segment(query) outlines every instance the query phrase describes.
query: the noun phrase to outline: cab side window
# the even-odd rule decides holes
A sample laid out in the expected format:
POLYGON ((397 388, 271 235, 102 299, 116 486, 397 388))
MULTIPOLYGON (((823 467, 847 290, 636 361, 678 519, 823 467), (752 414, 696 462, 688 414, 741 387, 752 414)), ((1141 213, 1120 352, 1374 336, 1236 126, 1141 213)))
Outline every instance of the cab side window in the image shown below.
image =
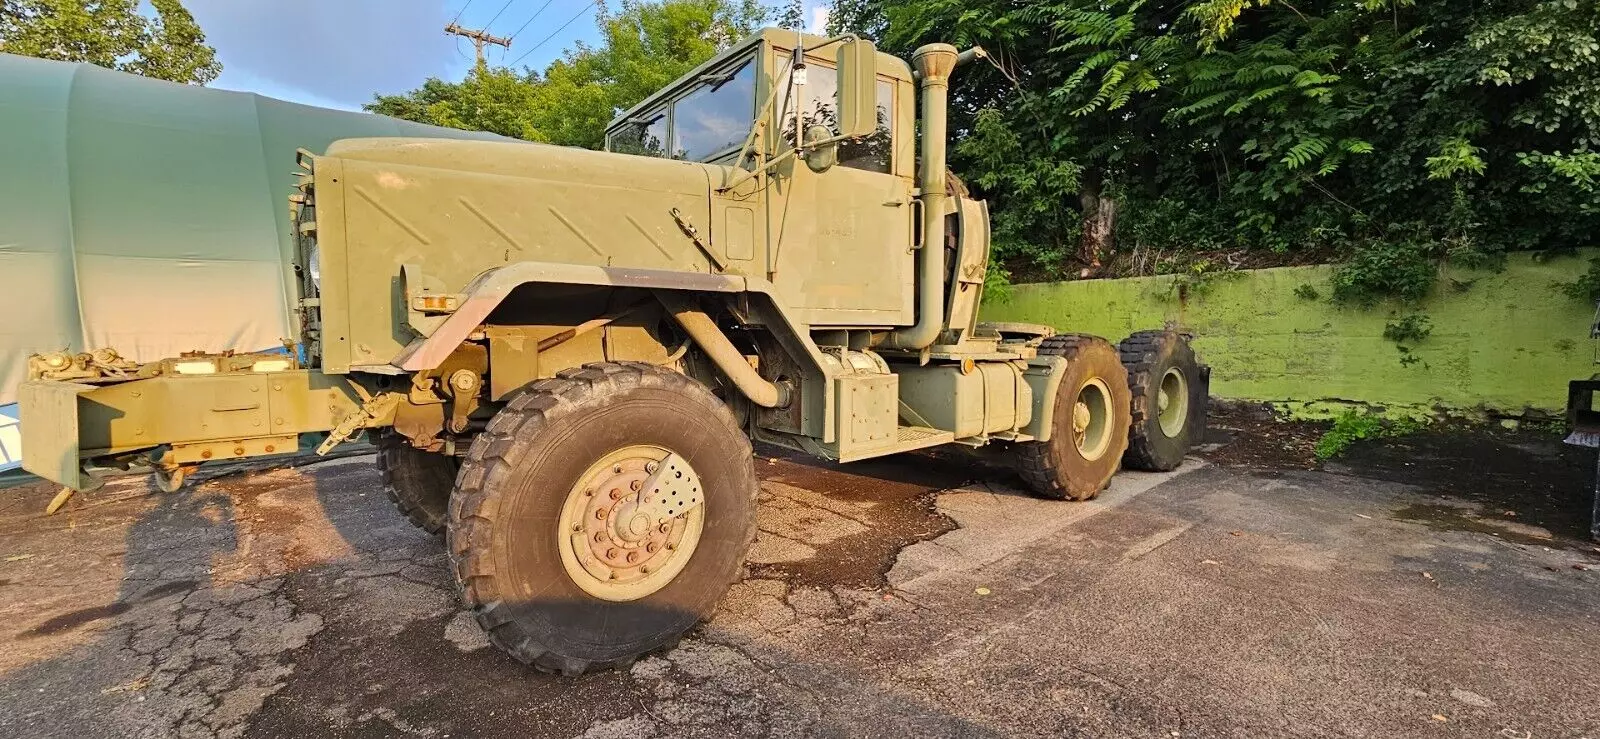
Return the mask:
MULTIPOLYGON (((876 109, 877 129, 872 135, 859 140, 842 142, 839 146, 839 165, 875 172, 890 173, 891 169, 894 86, 891 82, 879 79, 876 84, 876 109)), ((821 125, 837 133, 837 81, 834 66, 815 61, 807 61, 807 84, 800 88, 801 114, 803 126, 821 125)), ((794 142, 794 110, 792 101, 788 100, 788 92, 779 92, 784 98, 781 128, 785 142, 794 142)))
POLYGON ((606 151, 647 156, 664 157, 668 155, 667 139, 668 117, 664 110, 657 110, 631 119, 608 135, 606 142, 606 151))
POLYGON ((755 112, 755 81, 753 60, 747 60, 732 69, 703 76, 703 84, 673 104, 673 158, 695 161, 705 161, 729 149, 743 144, 751 128, 755 112))

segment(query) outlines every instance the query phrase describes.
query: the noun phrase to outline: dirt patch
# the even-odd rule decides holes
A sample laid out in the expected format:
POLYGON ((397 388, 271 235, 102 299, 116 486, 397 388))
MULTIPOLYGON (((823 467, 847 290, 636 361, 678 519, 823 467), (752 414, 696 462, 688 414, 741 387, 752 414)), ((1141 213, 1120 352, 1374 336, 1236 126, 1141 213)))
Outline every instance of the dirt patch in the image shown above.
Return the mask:
POLYGON ((1476 508, 1421 505, 1397 512, 1396 517, 1440 528, 1475 530, 1486 528, 1503 536, 1530 536, 1538 543, 1551 546, 1568 545, 1587 550, 1593 496, 1594 450, 1564 445, 1559 434, 1547 431, 1503 429, 1476 425, 1451 425, 1400 438, 1356 443, 1327 467, 1330 471, 1415 485, 1444 497, 1466 501, 1476 508), (1537 531, 1524 531, 1525 526, 1548 531, 1552 538, 1545 541, 1537 531))
POLYGON ((1216 464, 1272 469, 1321 469, 1338 474, 1413 485, 1438 497, 1438 501, 1414 504, 1397 510, 1393 517, 1438 529, 1487 533, 1515 543, 1594 551, 1589 536, 1595 469, 1595 451, 1563 444, 1559 432, 1525 426, 1517 429, 1464 421, 1442 421, 1419 433, 1393 438, 1356 441, 1337 458, 1322 463, 1313 453, 1317 442, 1331 426, 1329 422, 1288 420, 1277 417, 1269 407, 1260 404, 1214 403, 1202 457, 1216 464))
POLYGON ((757 547, 790 547, 794 557, 775 556, 773 561, 753 561, 749 568, 751 577, 783 580, 794 586, 879 588, 885 585, 887 573, 901 548, 954 530, 956 523, 938 512, 933 503, 938 493, 970 483, 978 472, 970 461, 928 454, 908 454, 841 465, 766 446, 758 451, 757 471, 763 482, 763 517, 757 547))
POLYGON ((1316 443, 1332 424, 1325 422, 1282 419, 1265 405, 1242 403, 1220 403, 1214 400, 1209 410, 1208 425, 1199 456, 1215 464, 1272 469, 1306 470, 1319 468, 1320 464, 1314 453, 1316 443))

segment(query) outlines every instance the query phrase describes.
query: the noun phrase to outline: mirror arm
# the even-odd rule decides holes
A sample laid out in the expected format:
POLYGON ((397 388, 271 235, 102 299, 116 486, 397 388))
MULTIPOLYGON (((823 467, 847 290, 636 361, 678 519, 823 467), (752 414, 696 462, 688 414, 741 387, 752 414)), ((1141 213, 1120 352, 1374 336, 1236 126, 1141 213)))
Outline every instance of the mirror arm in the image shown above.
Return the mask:
POLYGON ((803 157, 807 151, 842 142, 849 140, 859 139, 864 137, 845 135, 837 135, 809 143, 805 146, 796 152, 803 157))
POLYGON ((859 36, 854 33, 849 33, 828 38, 809 46, 804 47, 803 51, 809 52, 834 43, 848 41, 859 40, 859 36))
MULTIPOLYGON (((766 126, 768 116, 775 102, 780 89, 787 89, 790 85, 781 86, 774 84, 735 160, 735 166, 743 171, 723 186, 717 189, 717 193, 723 193, 731 190, 746 181, 788 160, 804 153, 804 148, 791 149, 752 170, 744 170, 742 165, 746 157, 751 151, 757 136, 766 126)), ((859 40, 859 35, 852 33, 848 33, 826 39, 806 47, 801 51, 810 51, 832 44, 847 41, 859 40)), ((807 148, 812 149, 858 137, 846 136, 837 136, 811 143, 807 148)), ((975 51, 981 54, 981 47, 975 47, 975 51)))
POLYGON ((761 174, 796 156, 799 150, 791 149, 768 161, 762 166, 753 170, 743 170, 729 182, 715 191, 720 194, 731 190, 744 182, 761 174))
MULTIPOLYGON (((758 134, 766 128, 767 118, 775 103, 779 90, 789 88, 787 84, 780 87, 775 81, 767 98, 753 122, 752 127, 735 160, 735 166, 741 168, 746 157, 751 151, 758 134)), ((716 191, 720 193, 727 191, 773 166, 783 160, 783 156, 766 163, 754 170, 745 170, 730 183, 716 191)), ((781 72, 775 78, 783 76, 781 72)))

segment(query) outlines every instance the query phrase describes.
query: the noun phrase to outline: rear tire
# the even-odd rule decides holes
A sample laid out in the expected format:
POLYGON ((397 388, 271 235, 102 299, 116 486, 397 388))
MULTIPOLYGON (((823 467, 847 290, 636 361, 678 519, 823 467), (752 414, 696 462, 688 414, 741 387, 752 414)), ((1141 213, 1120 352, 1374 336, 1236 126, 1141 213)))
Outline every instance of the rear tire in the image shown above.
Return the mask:
POLYGON ((1128 443, 1129 399, 1128 379, 1115 347, 1103 338, 1078 334, 1066 334, 1047 338, 1039 348, 1040 356, 1063 356, 1068 364, 1056 398, 1050 441, 1023 442, 1014 450, 1018 471, 1033 492, 1044 498, 1081 501, 1092 499, 1107 487, 1117 471, 1128 443))
POLYGON ((392 431, 381 433, 377 441, 377 464, 387 496, 413 525, 434 536, 442 536, 446 526, 449 500, 459 467, 457 460, 448 455, 420 450, 411 445, 408 438, 392 431))
POLYGON ((497 414, 469 448, 450 507, 448 545, 463 597, 496 647, 538 670, 572 675, 631 664, 636 658, 670 647, 711 612, 738 575, 755 533, 756 483, 751 446, 727 406, 701 384, 682 374, 644 363, 595 363, 535 382, 497 414), (699 481, 704 502, 660 526, 625 530, 618 521, 632 516, 630 481, 664 453, 679 455, 699 481), (585 549, 592 537, 597 551, 585 549))
POLYGON ((1150 330, 1137 332, 1121 342, 1119 349, 1132 394, 1130 441, 1123 463, 1130 468, 1149 471, 1169 471, 1180 466, 1196 441, 1203 435, 1206 424, 1209 369, 1200 364, 1186 337, 1176 331, 1150 330))

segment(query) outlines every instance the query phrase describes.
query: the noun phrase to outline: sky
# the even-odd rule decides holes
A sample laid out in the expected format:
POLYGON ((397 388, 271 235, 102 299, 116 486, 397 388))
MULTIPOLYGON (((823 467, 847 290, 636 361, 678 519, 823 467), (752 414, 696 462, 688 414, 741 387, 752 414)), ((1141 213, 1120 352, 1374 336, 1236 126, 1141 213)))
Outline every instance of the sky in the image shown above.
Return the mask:
MULTIPOLYGON (((510 51, 492 46, 487 51, 490 63, 509 63, 524 56, 518 65, 541 69, 579 41, 594 43, 598 37, 591 0, 548 0, 528 0, 187 0, 187 5, 223 64, 222 74, 210 87, 259 93, 268 96, 317 106, 355 110, 379 93, 398 93, 413 89, 429 77, 458 81, 472 65, 472 42, 445 34, 442 29, 459 14, 461 27, 484 28, 497 37, 514 34, 510 51)), ((827 0, 806 0, 808 20, 818 29, 826 24, 827 0)))

